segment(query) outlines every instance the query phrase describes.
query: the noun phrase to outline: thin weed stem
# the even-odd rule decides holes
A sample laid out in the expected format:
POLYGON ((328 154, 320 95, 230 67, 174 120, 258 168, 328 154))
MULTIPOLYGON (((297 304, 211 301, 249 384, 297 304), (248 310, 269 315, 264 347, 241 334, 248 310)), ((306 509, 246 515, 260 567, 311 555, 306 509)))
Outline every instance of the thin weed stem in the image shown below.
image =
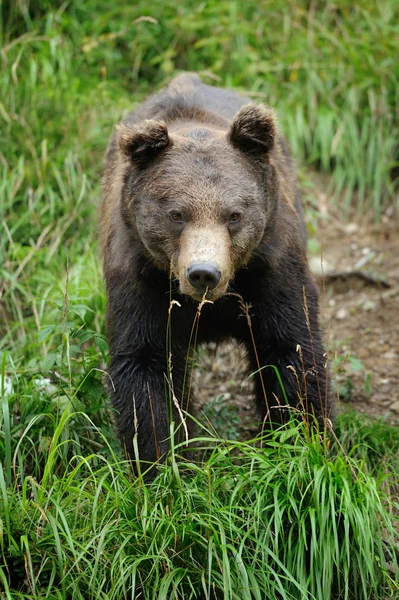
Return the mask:
MULTIPOLYGON (((186 448, 188 445, 189 437, 188 433, 188 429, 186 423, 186 419, 185 419, 179 403, 177 399, 174 391, 172 375, 170 371, 170 378, 171 379, 167 380, 167 385, 168 384, 173 402, 177 410, 181 420, 181 422, 185 432, 186 444, 186 448)), ((165 377, 166 379, 166 374, 165 377)))
POLYGON ((251 305, 245 302, 243 298, 239 294, 235 294, 238 296, 240 306, 246 318, 250 334, 256 362, 261 383, 262 390, 264 398, 266 410, 266 414, 264 422, 268 419, 270 415, 270 411, 267 397, 266 390, 263 378, 262 368, 260 362, 258 354, 252 326, 252 321, 249 312, 251 305))
POLYGON ((156 455, 158 461, 160 457, 160 450, 158 442, 154 415, 152 401, 150 391, 149 384, 147 381, 147 385, 148 397, 150 407, 152 423, 154 439, 156 451, 156 455))
MULTIPOLYGON (((188 387, 187 400, 185 410, 188 411, 189 407, 190 400, 192 387, 192 378, 193 370, 195 362, 195 353, 197 346, 198 333, 199 327, 199 323, 202 309, 205 304, 213 304, 213 302, 206 299, 206 295, 209 289, 206 289, 201 301, 198 305, 192 328, 190 336, 190 340, 189 345, 187 356, 187 360, 191 359, 189 356, 193 333, 194 331, 194 342, 192 348, 191 366, 189 370, 189 383, 188 387)), ((182 393, 182 402, 184 397, 182 393)))
MULTIPOLYGON (((303 287, 304 311, 309 337, 310 343, 315 374, 319 397, 322 404, 322 400, 323 402, 319 377, 318 368, 315 355, 314 348, 313 338, 311 328, 309 312, 308 307, 305 287, 303 287)), ((328 415, 323 415, 326 417, 328 415)))
MULTIPOLYGON (((324 409, 328 418, 332 415, 327 415, 326 407, 328 406, 329 386, 329 377, 330 373, 328 367, 328 355, 327 353, 330 346, 330 324, 328 324, 327 331, 327 336, 326 343, 327 351, 325 354, 326 359, 326 363, 324 367, 326 371, 326 383, 325 388, 324 409)), ((326 282, 324 270, 324 238, 323 234, 324 224, 323 219, 320 219, 321 223, 321 229, 320 252, 321 271, 322 285, 322 290, 323 298, 326 299, 326 282)))
POLYGON ((69 261, 68 257, 66 257, 66 265, 65 286, 65 290, 61 321, 62 333, 61 358, 61 365, 66 351, 66 353, 68 370, 69 384, 71 391, 72 389, 72 373, 70 357, 69 340, 69 335, 66 331, 66 320, 68 312, 69 302, 69 276, 70 272, 69 261))

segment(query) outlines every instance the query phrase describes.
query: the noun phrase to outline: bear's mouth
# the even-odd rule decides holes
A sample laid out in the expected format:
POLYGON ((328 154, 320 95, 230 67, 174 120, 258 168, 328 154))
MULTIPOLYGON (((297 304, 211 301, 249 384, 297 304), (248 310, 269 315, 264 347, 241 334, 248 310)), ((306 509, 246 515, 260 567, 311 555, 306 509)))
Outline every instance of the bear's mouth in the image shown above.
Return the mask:
POLYGON ((180 280, 180 292, 185 295, 190 296, 194 300, 200 303, 203 302, 214 302, 218 300, 225 295, 228 290, 229 286, 229 282, 224 282, 212 290, 206 289, 204 291, 200 291, 191 286, 188 281, 182 282, 184 281, 180 280))

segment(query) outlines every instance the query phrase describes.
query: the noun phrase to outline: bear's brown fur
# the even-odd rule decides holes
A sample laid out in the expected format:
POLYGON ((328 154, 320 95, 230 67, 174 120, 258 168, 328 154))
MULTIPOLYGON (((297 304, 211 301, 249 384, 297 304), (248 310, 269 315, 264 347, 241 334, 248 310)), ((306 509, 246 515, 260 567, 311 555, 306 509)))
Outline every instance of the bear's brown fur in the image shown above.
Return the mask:
POLYGON ((107 321, 111 355, 109 371, 121 438, 128 452, 133 453, 132 441, 137 428, 140 459, 153 462, 168 449, 170 407, 165 390, 168 354, 172 356, 174 393, 181 403, 192 327, 199 300, 205 298, 213 303, 203 305, 197 341, 219 341, 232 336, 247 346, 251 371, 263 370, 257 375, 257 402, 262 417, 280 423, 287 413, 283 399, 312 413, 320 420, 330 416, 332 405, 328 392, 324 355, 318 325, 318 294, 306 262, 306 235, 293 167, 284 142, 279 135, 275 115, 270 108, 254 104, 232 92, 204 85, 196 74, 185 74, 174 79, 168 87, 150 98, 120 124, 107 152, 103 185, 101 241, 108 300, 107 321), (242 317, 242 301, 250 307, 255 349, 246 319, 242 317), (169 311, 171 298, 178 300, 180 307, 169 311), (171 313, 171 339, 167 347, 167 330, 171 313))

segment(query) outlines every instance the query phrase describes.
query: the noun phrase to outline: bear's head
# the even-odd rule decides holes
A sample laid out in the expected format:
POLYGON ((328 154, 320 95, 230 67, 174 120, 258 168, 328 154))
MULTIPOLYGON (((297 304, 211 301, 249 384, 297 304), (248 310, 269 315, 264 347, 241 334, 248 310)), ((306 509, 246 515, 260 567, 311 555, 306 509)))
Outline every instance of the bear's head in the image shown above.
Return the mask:
POLYGON ((271 155, 277 143, 277 133, 274 115, 271 109, 250 103, 241 108, 230 125, 226 122, 223 128, 219 123, 196 118, 174 119, 168 125, 163 121, 146 120, 140 124, 123 123, 118 127, 117 138, 119 149, 127 164, 122 195, 122 212, 125 223, 133 235, 139 238, 158 267, 171 272, 179 281, 181 292, 199 300, 206 294, 207 299, 215 301, 227 292, 237 270, 247 264, 258 248, 273 220, 277 203, 277 178, 271 155))

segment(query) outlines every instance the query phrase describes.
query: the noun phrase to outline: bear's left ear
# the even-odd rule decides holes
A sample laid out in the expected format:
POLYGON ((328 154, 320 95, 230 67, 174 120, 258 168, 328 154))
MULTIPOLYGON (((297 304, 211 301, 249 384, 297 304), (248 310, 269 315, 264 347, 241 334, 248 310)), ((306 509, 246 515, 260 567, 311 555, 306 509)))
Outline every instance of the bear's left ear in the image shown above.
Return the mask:
POLYGON ((166 124, 162 121, 147 120, 138 125, 126 123, 121 123, 117 128, 117 142, 122 153, 130 159, 132 163, 141 168, 145 168, 158 154, 172 143, 169 137, 166 124))
POLYGON ((229 134, 229 138, 232 144, 239 149, 254 156, 259 157, 268 153, 272 150, 277 139, 277 133, 276 118, 273 110, 261 104, 250 103, 242 107, 233 119, 229 134))

